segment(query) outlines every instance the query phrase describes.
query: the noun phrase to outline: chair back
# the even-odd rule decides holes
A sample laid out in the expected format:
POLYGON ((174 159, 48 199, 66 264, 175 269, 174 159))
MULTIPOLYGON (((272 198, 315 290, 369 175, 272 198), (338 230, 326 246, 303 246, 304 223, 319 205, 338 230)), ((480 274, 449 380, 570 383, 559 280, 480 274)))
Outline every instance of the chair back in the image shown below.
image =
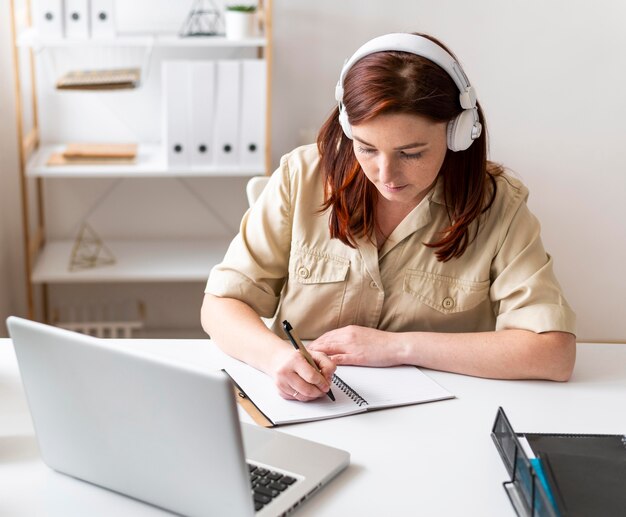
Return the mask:
POLYGON ((255 176, 250 179, 247 184, 246 189, 246 193, 249 206, 252 206, 261 194, 266 185, 269 180, 269 176, 255 176))

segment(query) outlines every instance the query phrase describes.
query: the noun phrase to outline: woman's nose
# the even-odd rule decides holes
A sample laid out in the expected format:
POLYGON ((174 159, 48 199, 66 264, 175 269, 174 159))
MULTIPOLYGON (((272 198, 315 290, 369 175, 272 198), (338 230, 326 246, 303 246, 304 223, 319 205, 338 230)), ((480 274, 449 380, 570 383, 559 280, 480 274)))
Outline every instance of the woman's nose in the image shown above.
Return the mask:
POLYGON ((384 183, 389 183, 393 180, 394 174, 394 164, 392 159, 381 154, 378 161, 378 173, 380 181, 384 183))

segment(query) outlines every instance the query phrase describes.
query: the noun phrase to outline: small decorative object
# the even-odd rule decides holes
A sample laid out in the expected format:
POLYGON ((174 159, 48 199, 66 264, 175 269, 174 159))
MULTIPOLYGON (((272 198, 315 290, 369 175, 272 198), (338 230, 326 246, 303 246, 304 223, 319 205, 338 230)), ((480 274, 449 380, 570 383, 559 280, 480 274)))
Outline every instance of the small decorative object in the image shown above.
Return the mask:
POLYGON ((96 233, 87 223, 83 223, 73 247, 70 259, 69 270, 74 271, 115 264, 116 261, 113 255, 101 239, 96 233))
POLYGON ((214 36, 218 34, 218 27, 221 16, 220 11, 217 9, 212 0, 194 0, 189 13, 184 23, 179 32, 179 36, 184 37, 207 36, 214 36))
POLYGON ((257 37, 257 6, 246 4, 234 4, 225 6, 225 34, 228 39, 238 40, 257 37))

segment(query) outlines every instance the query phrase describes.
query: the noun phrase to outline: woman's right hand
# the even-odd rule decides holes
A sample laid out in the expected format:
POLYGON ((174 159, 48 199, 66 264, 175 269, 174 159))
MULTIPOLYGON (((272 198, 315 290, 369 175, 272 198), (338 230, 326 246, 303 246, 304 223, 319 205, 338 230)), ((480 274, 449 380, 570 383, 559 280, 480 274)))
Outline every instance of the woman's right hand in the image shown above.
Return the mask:
POLYGON ((336 365, 324 353, 313 351, 309 352, 322 373, 317 372, 306 360, 303 355, 294 349, 285 349, 275 354, 271 373, 281 397, 288 400, 310 401, 325 396, 330 388, 336 365))

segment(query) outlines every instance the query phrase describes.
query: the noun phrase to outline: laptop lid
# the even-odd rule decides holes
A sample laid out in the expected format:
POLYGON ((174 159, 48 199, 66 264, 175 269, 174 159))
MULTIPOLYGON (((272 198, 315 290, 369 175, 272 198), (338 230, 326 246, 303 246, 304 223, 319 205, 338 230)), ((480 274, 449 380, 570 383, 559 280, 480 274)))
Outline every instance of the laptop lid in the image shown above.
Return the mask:
MULTIPOLYGON (((43 461, 53 469, 175 512, 187 515, 255 515, 240 425, 230 382, 223 372, 208 372, 117 347, 103 340, 11 316, 7 320, 43 461)), ((349 457, 346 452, 266 429, 245 426, 248 455, 265 465, 271 465, 295 476, 300 482, 256 515, 278 515, 308 496, 348 465, 349 457)))

